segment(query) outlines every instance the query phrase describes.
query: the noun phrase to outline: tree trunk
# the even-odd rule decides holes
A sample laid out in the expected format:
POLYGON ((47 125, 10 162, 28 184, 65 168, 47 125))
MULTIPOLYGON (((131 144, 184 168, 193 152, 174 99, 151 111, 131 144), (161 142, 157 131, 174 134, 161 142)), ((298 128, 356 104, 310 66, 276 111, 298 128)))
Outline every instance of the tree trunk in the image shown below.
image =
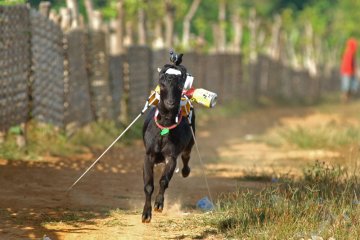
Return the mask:
MULTIPOLYGON (((138 10, 138 44, 141 45, 146 45, 147 40, 146 23, 146 15, 145 10, 142 4, 141 7, 138 10)), ((143 0, 142 3, 143 4, 146 4, 147 1, 143 0)))
POLYGON ((174 23, 175 11, 175 7, 173 4, 172 0, 166 0, 165 3, 165 19, 164 17, 165 25, 165 47, 170 48, 172 48, 173 43, 174 29, 174 23))
POLYGON ((213 24, 212 27, 213 39, 213 43, 214 49, 212 50, 216 53, 220 51, 219 47, 220 45, 219 41, 220 37, 220 29, 219 24, 213 24))
POLYGON ((306 41, 305 46, 305 60, 304 64, 305 66, 308 70, 311 76, 312 75, 313 76, 317 75, 317 69, 316 62, 314 56, 314 51, 313 32, 313 28, 310 22, 308 22, 305 26, 305 37, 306 41))
POLYGON ((185 49, 187 49, 189 48, 190 32, 191 21, 195 14, 201 1, 202 0, 193 0, 189 10, 184 19, 183 28, 183 33, 182 44, 185 49))
POLYGON ((276 60, 279 60, 280 56, 280 33, 282 21, 280 15, 276 15, 274 19, 274 24, 273 22, 271 33, 272 31, 271 42, 268 51, 270 57, 276 60))
POLYGON ((62 8, 60 9, 61 21, 61 25, 60 25, 63 31, 68 31, 71 27, 71 10, 67 8, 62 8))
POLYGON ((160 49, 164 48, 164 40, 162 28, 162 22, 160 21, 156 21, 155 23, 154 32, 155 38, 154 36, 153 42, 152 44, 154 49, 160 49))
POLYGON ((70 9, 71 13, 72 23, 71 27, 75 28, 78 27, 79 27, 79 13, 77 0, 66 0, 67 6, 70 9))
POLYGON ((286 49, 282 50, 283 48, 280 48, 279 55, 280 60, 286 64, 291 66, 291 67, 295 69, 299 69, 301 68, 299 60, 295 50, 295 43, 291 41, 290 36, 289 36, 291 33, 286 34, 285 32, 281 33, 280 32, 280 36, 281 44, 279 45, 285 46, 285 48, 286 49))
POLYGON ((97 31, 100 31, 102 27, 102 15, 100 11, 96 10, 93 13, 93 29, 97 31))
POLYGON ((93 22, 94 14, 94 10, 92 0, 85 0, 85 2, 84 2, 87 14, 88 22, 91 29, 93 28, 93 22))
POLYGON ((241 20, 240 16, 238 13, 234 13, 232 19, 232 23, 234 31, 234 34, 232 50, 235 53, 240 53, 241 51, 241 47, 243 31, 243 24, 241 20))
POLYGON ((248 22, 250 33, 250 61, 252 62, 256 62, 257 58, 257 30, 259 23, 259 22, 257 19, 256 13, 255 9, 251 9, 250 11, 249 24, 248 22))
POLYGON ((219 21, 219 39, 218 44, 219 42, 218 51, 224 53, 226 49, 226 0, 220 0, 219 3, 219 17, 218 15, 219 21))
POLYGON ((54 9, 51 9, 49 15, 49 19, 58 25, 62 24, 61 23, 61 16, 59 15, 58 14, 54 9))
POLYGON ((124 23, 124 0, 118 0, 116 4, 117 12, 117 16, 115 24, 114 22, 113 24, 115 28, 114 47, 112 52, 117 55, 118 54, 123 54, 125 50, 124 47, 124 28, 125 30, 124 23))
POLYGON ((127 21, 125 25, 125 31, 124 46, 129 46, 133 45, 133 23, 131 21, 127 21))

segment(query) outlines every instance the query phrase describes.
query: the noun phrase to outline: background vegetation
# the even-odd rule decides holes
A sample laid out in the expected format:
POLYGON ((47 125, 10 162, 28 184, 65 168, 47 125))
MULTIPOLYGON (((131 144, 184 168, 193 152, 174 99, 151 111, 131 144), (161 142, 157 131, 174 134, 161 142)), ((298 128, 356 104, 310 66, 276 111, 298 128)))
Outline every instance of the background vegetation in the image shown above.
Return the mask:
MULTIPOLYGON (((250 9, 255 8, 259 19, 261 19, 261 26, 265 29, 270 30, 275 15, 279 14, 281 17, 283 30, 289 34, 289 39, 298 47, 307 43, 302 33, 306 23, 311 23, 316 34, 326 47, 331 48, 338 45, 342 46, 348 37, 360 37, 360 28, 357 27, 357 23, 360 18, 360 0, 275 0, 271 1, 263 0, 226 0, 227 11, 226 20, 226 25, 227 39, 231 38, 233 34, 233 29, 231 26, 231 17, 234 12, 240 15, 244 25, 247 25, 250 9)), ((207 1, 203 0, 200 4, 191 24, 191 32, 197 36, 203 36, 208 44, 213 44, 212 24, 218 20, 218 3, 222 0, 212 1, 207 1)), ((160 18, 164 15, 164 2, 160 0, 145 1, 141 0, 125 0, 125 9, 126 19, 136 22, 137 18, 136 12, 140 5, 144 6, 148 16, 148 25, 152 25, 154 21, 160 18)), ((180 38, 182 34, 183 20, 193 0, 185 0, 183 1, 172 1, 176 8, 175 15, 175 34, 180 38)), ((115 18, 116 14, 116 0, 93 0, 94 8, 100 9, 105 19, 115 18)), ((242 45, 244 49, 248 48, 249 40, 249 33, 247 28, 245 27, 242 45)), ((50 0, 54 8, 58 9, 66 5, 66 1, 62 0, 50 0)), ((79 0, 79 8, 81 13, 86 16, 84 1, 79 0)), ((28 0, 33 7, 38 7, 40 0, 28 0)), ((9 0, 3 0, 0 2, 12 2, 9 0)))

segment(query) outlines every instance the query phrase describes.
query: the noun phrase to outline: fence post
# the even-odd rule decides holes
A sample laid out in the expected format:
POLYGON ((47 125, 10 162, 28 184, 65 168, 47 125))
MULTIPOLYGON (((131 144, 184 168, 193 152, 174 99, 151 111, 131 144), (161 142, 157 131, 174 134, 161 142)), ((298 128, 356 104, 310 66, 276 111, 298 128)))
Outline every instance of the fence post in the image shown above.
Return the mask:
POLYGON ((47 18, 49 18, 50 11, 51 5, 51 3, 47 1, 43 1, 41 2, 40 2, 39 6, 39 10, 40 14, 47 18))

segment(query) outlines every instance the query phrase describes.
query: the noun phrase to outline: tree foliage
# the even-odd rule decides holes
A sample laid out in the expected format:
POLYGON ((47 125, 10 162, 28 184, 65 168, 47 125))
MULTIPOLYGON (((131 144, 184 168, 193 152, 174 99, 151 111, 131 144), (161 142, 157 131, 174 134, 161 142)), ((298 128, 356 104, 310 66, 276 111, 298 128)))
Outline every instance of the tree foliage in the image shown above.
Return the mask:
MULTIPOLYGON (((355 37, 360 38, 360 29, 357 25, 357 20, 360 19, 360 0, 274 0, 270 1, 266 0, 226 0, 227 5, 226 34, 228 39, 232 38, 231 17, 232 13, 240 14, 245 26, 243 35, 244 39, 243 44, 248 44, 247 21, 250 9, 256 9, 257 15, 261 21, 261 27, 267 32, 266 37, 269 37, 269 33, 275 14, 279 14, 282 19, 282 30, 288 33, 289 38, 296 45, 306 44, 302 36, 303 31, 306 24, 311 24, 315 35, 320 39, 328 46, 343 45, 346 40, 350 37, 355 37)), ((202 36, 210 46, 213 42, 212 25, 218 22, 218 4, 219 0, 214 1, 202 1, 195 15, 191 24, 191 33, 197 36, 202 36)), ((164 1, 160 0, 153 0, 149 1, 141 0, 125 0, 125 7, 126 19, 129 21, 137 21, 137 9, 142 5, 147 13, 147 26, 152 27, 155 21, 162 20, 165 13, 164 5, 164 1)), ((181 38, 183 24, 183 20, 193 0, 184 0, 182 1, 172 1, 176 8, 175 15, 175 35, 181 38)), ((94 7, 102 12, 105 19, 109 19, 116 16, 116 0, 93 0, 94 7)), ((50 0, 53 6, 57 9, 65 5, 65 1, 61 0, 50 0)), ((85 15, 85 11, 83 0, 79 0, 80 11, 85 15)), ((40 0, 30 0, 30 4, 35 7, 39 4, 40 0)))

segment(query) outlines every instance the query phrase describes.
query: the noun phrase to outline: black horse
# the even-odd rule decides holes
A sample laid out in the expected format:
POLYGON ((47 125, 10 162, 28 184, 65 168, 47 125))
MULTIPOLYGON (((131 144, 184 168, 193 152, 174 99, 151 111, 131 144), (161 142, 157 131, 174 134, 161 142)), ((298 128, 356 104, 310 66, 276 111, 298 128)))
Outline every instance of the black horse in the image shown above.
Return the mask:
POLYGON ((161 70, 159 74, 160 100, 156 107, 152 108, 146 118, 143 127, 143 139, 146 153, 143 170, 144 190, 146 198, 141 221, 147 223, 151 221, 152 213, 151 198, 154 188, 154 176, 153 169, 155 164, 161 163, 165 163, 165 167, 159 182, 160 188, 155 200, 154 211, 162 212, 164 205, 164 194, 173 175, 177 162, 177 157, 181 154, 183 164, 182 173, 182 177, 187 177, 191 171, 188 165, 190 157, 191 150, 194 144, 194 141, 190 127, 192 127, 195 133, 195 114, 192 115, 191 126, 189 125, 188 121, 185 117, 181 117, 180 104, 182 93, 187 74, 186 67, 179 65, 175 61, 174 65, 170 64, 165 65, 161 70))

